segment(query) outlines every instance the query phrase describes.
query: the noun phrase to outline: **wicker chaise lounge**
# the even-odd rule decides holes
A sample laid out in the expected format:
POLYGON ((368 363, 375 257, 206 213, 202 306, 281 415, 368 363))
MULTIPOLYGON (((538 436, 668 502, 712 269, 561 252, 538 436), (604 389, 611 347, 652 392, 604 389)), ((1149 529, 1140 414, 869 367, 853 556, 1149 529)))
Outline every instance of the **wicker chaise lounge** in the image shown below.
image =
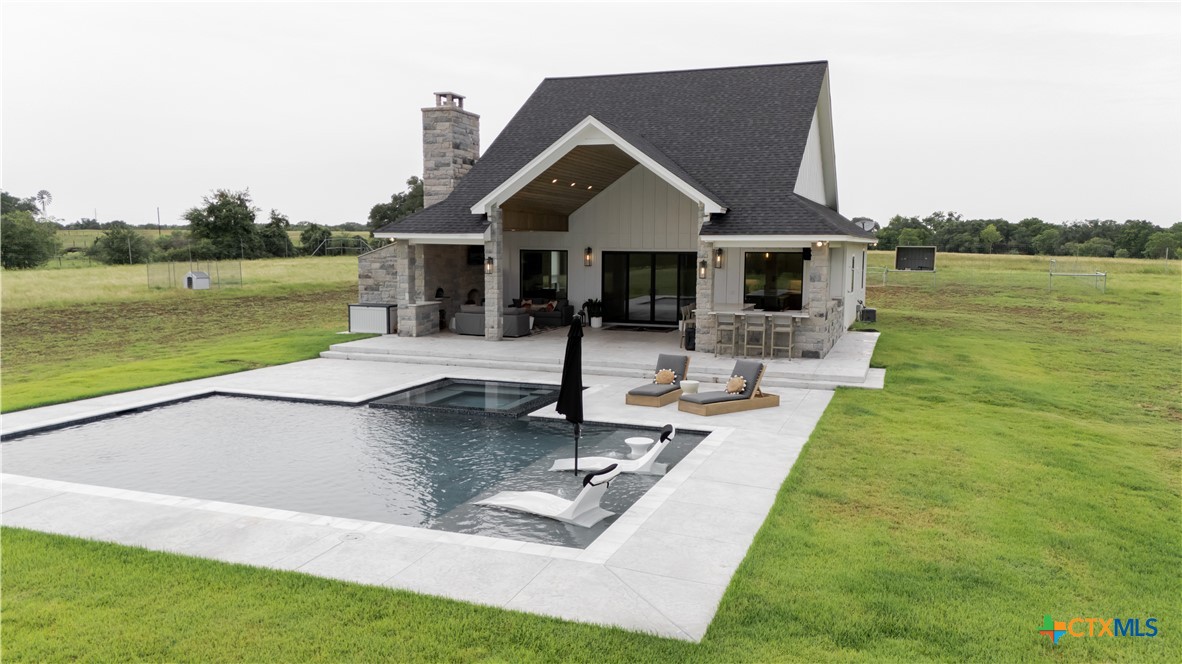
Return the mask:
POLYGON ((682 394, 681 381, 685 379, 689 363, 689 357, 685 355, 659 354, 654 381, 631 390, 626 395, 626 404, 633 405, 656 407, 661 407, 677 401, 682 394), (672 373, 671 381, 667 383, 661 382, 663 378, 668 378, 668 374, 661 374, 664 370, 672 373))
POLYGON ((731 376, 744 379, 739 381, 732 378, 728 383, 742 383, 742 390, 731 394, 725 390, 682 395, 678 403, 679 410, 699 415, 708 416, 778 406, 780 401, 778 395, 762 393, 758 388, 765 369, 764 364, 753 360, 737 360, 731 376))

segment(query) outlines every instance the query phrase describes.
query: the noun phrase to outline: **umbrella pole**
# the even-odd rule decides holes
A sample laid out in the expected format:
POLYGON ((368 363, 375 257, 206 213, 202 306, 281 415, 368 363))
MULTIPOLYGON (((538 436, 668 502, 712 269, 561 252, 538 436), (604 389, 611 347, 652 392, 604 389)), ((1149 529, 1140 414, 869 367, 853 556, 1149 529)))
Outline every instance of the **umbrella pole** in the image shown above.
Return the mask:
POLYGON ((574 473, 578 476, 578 447, 580 435, 580 431, 581 427, 579 423, 575 423, 574 427, 575 435, 575 446, 574 469, 574 473))

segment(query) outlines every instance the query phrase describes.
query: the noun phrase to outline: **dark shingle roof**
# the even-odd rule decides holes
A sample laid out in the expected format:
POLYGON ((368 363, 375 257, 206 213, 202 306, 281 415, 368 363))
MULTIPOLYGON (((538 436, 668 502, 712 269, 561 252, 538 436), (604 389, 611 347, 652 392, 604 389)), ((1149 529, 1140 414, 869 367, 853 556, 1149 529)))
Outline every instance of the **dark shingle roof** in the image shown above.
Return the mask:
POLYGON ((792 194, 827 65, 824 61, 805 63, 666 72, 545 79, 447 199, 416 214, 383 227, 384 232, 425 233, 483 233, 488 221, 469 212, 471 207, 590 114, 717 203, 729 208, 702 228, 702 235, 767 234, 846 235, 871 236, 833 210, 792 194))

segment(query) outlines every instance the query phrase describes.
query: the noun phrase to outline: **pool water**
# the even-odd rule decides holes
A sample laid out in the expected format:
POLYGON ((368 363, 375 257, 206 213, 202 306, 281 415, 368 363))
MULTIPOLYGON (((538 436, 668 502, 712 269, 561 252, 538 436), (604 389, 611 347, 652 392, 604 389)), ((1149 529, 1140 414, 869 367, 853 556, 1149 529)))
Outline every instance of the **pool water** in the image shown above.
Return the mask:
POLYGON ((492 415, 518 416, 557 401, 560 386, 535 384, 484 381, 444 378, 378 399, 369 404, 374 407, 406 408, 420 410, 425 409, 449 412, 477 412, 492 415))
MULTIPOLYGON (((565 422, 454 414, 441 418, 438 412, 309 403, 227 396, 212 396, 19 438, 2 443, 4 472, 88 484, 244 504, 573 547, 586 547, 616 519, 610 518, 591 528, 582 528, 539 517, 470 504, 502 490, 537 490, 572 499, 582 487, 575 474, 547 471, 553 460, 573 456, 572 426, 565 422)), ((656 431, 592 423, 583 426, 579 456, 624 456, 630 451, 624 439, 639 435, 658 436, 656 431)), ((613 481, 601 504, 620 515, 659 480, 658 476, 623 474, 613 481)), ((704 434, 681 430, 659 460, 673 466, 704 438, 704 434)))

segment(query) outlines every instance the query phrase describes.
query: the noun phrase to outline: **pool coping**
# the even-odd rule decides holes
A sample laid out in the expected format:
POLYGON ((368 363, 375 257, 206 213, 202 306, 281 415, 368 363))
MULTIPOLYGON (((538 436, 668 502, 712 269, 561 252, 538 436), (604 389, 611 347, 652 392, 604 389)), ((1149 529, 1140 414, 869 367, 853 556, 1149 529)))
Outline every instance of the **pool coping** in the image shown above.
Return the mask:
MULTIPOLYGON (((652 426, 651 415, 677 420, 677 427, 708 432, 708 436, 585 549, 409 527, 391 524, 0 473, 4 494, 4 524, 223 560, 304 572, 646 632, 696 642, 703 637, 725 589, 775 499, 775 494, 833 393, 783 388, 798 406, 808 401, 806 427, 793 423, 797 436, 780 436, 756 429, 758 416, 704 418, 674 411, 611 404, 635 379, 587 375, 584 400, 593 402, 587 419, 625 426, 652 426), (381 546, 367 557, 359 553, 376 546, 381 546), (341 539, 352 534, 370 541, 341 539), (86 502, 85 513, 78 513, 78 502, 86 502), (596 408, 614 416, 596 417, 596 408)), ((37 410, 46 417, 22 416, 4 438, 218 394, 355 405, 441 377, 518 380, 501 371, 473 368, 419 366, 422 375, 398 384, 344 396, 233 386, 229 376, 202 380, 186 389, 136 391, 82 412, 60 414, 52 407, 37 410)), ((391 363, 312 359, 316 366, 391 373, 391 363)), ((526 382, 558 384, 544 374, 522 370, 526 382)), ((532 418, 560 418, 550 405, 528 415, 532 418)))

